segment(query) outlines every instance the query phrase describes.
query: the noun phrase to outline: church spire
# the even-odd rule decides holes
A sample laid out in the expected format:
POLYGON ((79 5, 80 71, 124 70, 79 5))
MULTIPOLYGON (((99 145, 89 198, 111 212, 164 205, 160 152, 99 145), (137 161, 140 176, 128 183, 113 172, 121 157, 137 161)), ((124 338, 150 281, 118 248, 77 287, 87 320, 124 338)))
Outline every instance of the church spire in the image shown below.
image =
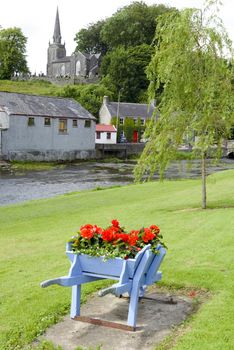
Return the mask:
POLYGON ((61 37, 60 26, 59 15, 58 6, 57 9, 55 23, 54 30, 53 39, 53 43, 60 44, 61 44, 61 37))

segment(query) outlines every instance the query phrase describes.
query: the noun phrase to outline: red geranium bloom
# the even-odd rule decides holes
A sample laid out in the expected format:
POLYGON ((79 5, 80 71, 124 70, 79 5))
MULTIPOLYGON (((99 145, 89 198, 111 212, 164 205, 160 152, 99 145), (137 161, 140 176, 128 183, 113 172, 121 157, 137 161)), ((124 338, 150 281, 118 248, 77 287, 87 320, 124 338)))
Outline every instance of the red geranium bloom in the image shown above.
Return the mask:
POLYGON ((160 228, 159 227, 155 225, 151 225, 150 228, 155 234, 159 234, 160 232, 160 228))
POLYGON ((89 229, 84 227, 84 229, 83 227, 80 231, 82 237, 86 239, 91 239, 94 235, 93 229, 89 229))
POLYGON ((128 238, 128 242, 130 246, 135 246, 138 240, 138 236, 136 236, 132 235, 131 237, 131 234, 128 238))
POLYGON ((112 225, 115 227, 119 228, 119 224, 118 220, 115 219, 111 221, 112 225))
POLYGON ((108 242, 112 241, 115 237, 115 236, 114 232, 110 229, 107 229, 103 231, 102 234, 102 238, 104 241, 108 241, 108 242))
POLYGON ((102 234, 103 230, 103 229, 95 225, 93 227, 94 232, 100 234, 102 234))
POLYGON ((155 238, 156 236, 149 228, 145 228, 144 230, 144 234, 143 234, 142 238, 145 243, 147 243, 151 240, 155 238))
POLYGON ((115 235, 115 239, 118 240, 119 239, 123 241, 124 242, 128 242, 129 236, 128 234, 124 233, 118 233, 115 235))
POLYGON ((139 236, 138 237, 139 233, 139 230, 132 230, 130 233, 129 237, 128 238, 128 242, 130 246, 135 246, 138 240, 139 236))

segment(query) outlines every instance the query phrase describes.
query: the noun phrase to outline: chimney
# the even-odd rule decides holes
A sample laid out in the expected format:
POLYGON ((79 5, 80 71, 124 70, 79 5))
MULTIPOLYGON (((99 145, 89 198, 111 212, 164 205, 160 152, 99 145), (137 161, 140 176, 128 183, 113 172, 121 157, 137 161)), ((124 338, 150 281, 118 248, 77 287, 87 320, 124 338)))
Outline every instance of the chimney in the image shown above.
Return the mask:
POLYGON ((104 96, 103 99, 103 104, 106 105, 109 103, 109 97, 108 96, 104 96))

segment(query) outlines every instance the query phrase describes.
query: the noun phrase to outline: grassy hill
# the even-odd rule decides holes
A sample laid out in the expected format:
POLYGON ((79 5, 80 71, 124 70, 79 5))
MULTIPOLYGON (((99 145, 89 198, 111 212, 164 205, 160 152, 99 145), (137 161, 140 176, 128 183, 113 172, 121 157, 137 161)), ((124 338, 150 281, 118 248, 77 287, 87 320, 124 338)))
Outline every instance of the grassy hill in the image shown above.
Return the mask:
POLYGON ((24 81, 16 81, 0 80, 0 91, 14 92, 19 93, 33 94, 44 95, 51 95, 55 96, 58 95, 62 88, 50 83, 50 82, 40 80, 24 81))
MULTIPOLYGON (((234 188, 233 183, 234 171, 230 171, 220 172, 208 177, 208 210, 201 210, 200 180, 190 180, 157 182, 96 191, 88 191, 60 196, 51 199, 35 201, 0 208, 0 267, 1 303, 0 348, 5 350, 22 349, 25 344, 29 343, 49 325, 57 321, 60 316, 68 312, 70 303, 70 288, 52 287, 45 290, 39 287, 39 283, 43 280, 67 274, 69 266, 68 260, 65 256, 65 243, 82 224, 91 223, 106 227, 112 218, 116 218, 128 229, 155 224, 159 225, 169 248, 162 266, 163 276, 161 287, 186 291, 203 289, 209 292, 210 297, 190 319, 184 324, 182 332, 175 332, 158 349, 195 350, 230 350, 234 348, 234 251, 233 238, 234 216, 234 188)), ((82 299, 102 285, 97 283, 82 287, 82 299)))

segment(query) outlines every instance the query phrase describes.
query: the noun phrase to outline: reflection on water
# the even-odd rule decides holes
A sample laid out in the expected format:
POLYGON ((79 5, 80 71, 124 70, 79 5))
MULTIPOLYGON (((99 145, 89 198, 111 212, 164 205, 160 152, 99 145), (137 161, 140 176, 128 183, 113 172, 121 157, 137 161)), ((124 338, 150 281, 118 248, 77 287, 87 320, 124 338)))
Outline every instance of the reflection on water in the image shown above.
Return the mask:
MULTIPOLYGON (((65 193, 100 187, 105 187, 117 185, 124 185, 134 183, 133 170, 136 163, 133 161, 124 161, 119 163, 86 162, 69 165, 62 169, 61 168, 43 171, 28 171, 24 173, 20 172, 11 173, 7 172, 0 172, 0 206, 24 201, 33 199, 46 198, 65 193)), ((183 160, 172 162, 165 173, 165 177, 168 179, 194 178, 200 176, 200 163, 198 160, 188 161, 183 160)), ((228 169, 234 169, 234 161, 229 159, 222 159, 220 164, 216 165, 209 164, 207 173, 209 174, 218 171, 228 169)), ((157 180, 160 177, 156 174, 153 179, 157 180)))

